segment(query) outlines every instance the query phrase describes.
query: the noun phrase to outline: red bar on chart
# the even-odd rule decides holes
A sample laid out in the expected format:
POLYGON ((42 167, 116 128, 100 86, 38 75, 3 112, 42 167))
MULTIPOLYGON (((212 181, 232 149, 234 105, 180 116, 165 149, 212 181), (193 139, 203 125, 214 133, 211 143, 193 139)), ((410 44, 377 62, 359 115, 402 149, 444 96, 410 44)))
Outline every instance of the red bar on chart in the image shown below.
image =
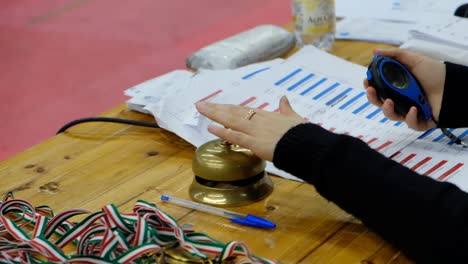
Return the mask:
POLYGON ((447 160, 443 160, 437 164, 424 173, 423 175, 429 176, 432 173, 441 167, 448 162, 447 160))
POLYGON ((257 107, 257 109, 263 109, 269 105, 270 104, 266 102, 257 107))
POLYGON ((395 153, 390 157, 393 159, 394 159, 400 155, 401 155, 401 152, 399 151, 395 153))
POLYGON ((386 142, 380 146, 375 149, 376 151, 380 151, 387 147, 394 142, 391 141, 388 141, 386 142))
POLYGON ((458 164, 448 170, 436 179, 442 181, 446 179, 446 178, 452 174, 464 165, 463 163, 458 163, 458 164))
POLYGON ((196 102, 202 102, 207 100, 213 97, 214 97, 222 92, 224 90, 217 90, 217 91, 203 98, 196 102))
POLYGON ((333 127, 328 130, 331 132, 333 132, 337 129, 333 127))
POLYGON ((256 100, 256 97, 252 96, 254 97, 251 97, 245 101, 240 104, 240 106, 245 106, 252 102, 256 100))
POLYGON ((373 138, 366 143, 369 145, 373 143, 373 142, 377 141, 377 138, 373 138))
POLYGON ((278 108, 273 111, 274 112, 279 112, 281 110, 278 108))
POLYGON ((406 164, 406 163, 416 156, 417 155, 413 153, 409 155, 400 162, 402 165, 406 164))
POLYGON ((431 157, 428 157, 424 158, 424 159, 420 161, 411 168, 412 170, 416 170, 423 165, 432 159, 431 157))

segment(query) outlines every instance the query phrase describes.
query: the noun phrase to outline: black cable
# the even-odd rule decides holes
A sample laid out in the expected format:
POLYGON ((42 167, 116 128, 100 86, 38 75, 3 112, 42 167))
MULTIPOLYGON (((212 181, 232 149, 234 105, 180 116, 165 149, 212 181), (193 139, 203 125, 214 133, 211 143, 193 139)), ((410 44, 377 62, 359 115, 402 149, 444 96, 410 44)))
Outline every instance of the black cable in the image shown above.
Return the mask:
POLYGON ((158 124, 156 123, 148 122, 133 120, 124 119, 108 117, 90 117, 88 118, 83 118, 77 119, 66 124, 61 128, 58 130, 56 134, 59 134, 65 131, 69 128, 73 126, 81 123, 90 122, 109 122, 134 125, 142 126, 146 127, 159 128, 158 124))
MULTIPOLYGON (((458 145, 461 145, 465 147, 468 147, 468 144, 467 144, 461 139, 452 133, 446 128, 440 128, 443 134, 448 137, 451 141, 452 142, 458 145)), ((438 127, 438 123, 432 115, 432 120, 438 127)))
POLYGON ((465 147, 468 147, 468 146, 463 140, 456 136, 452 133, 446 128, 441 128, 442 131, 444 135, 446 135, 450 140, 456 144, 461 145, 465 147))
MULTIPOLYGON (((160 128, 157 123, 146 122, 142 121, 132 120, 116 118, 106 117, 91 117, 87 118, 81 118, 70 122, 66 124, 55 133, 59 134, 65 131, 69 128, 73 126, 81 123, 90 122, 109 122, 125 124, 136 125, 140 126, 156 128, 160 128)), ((466 143, 445 128, 441 128, 443 134, 447 136, 450 140, 456 144, 465 146, 466 148, 468 145, 466 143)), ((433 118, 431 119, 437 124, 439 123, 433 118)))

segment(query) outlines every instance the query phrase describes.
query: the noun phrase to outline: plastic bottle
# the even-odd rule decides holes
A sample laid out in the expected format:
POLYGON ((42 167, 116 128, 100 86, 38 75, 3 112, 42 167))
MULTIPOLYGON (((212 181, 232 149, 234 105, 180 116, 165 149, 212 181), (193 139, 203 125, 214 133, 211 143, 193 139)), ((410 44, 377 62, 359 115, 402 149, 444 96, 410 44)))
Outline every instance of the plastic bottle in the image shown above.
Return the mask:
POLYGON ((323 50, 330 50, 335 40, 335 27, 336 23, 335 8, 335 0, 292 0, 292 11, 293 15, 294 29, 298 46, 301 46, 311 44, 323 50))

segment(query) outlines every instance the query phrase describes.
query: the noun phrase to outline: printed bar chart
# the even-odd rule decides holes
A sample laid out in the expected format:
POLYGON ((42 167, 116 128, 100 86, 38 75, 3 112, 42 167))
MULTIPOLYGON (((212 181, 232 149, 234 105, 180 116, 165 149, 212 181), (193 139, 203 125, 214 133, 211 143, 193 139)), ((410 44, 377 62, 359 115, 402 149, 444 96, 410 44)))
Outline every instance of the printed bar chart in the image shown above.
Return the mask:
MULTIPOLYGON (((362 86, 362 80, 355 77, 364 75, 366 68, 334 59, 330 55, 308 47, 305 52, 301 52, 285 61, 253 65, 229 71, 201 71, 189 78, 185 78, 183 87, 166 88, 170 93, 163 107, 156 105, 147 108, 165 128, 174 132, 194 145, 198 146, 216 137, 207 131, 207 126, 213 123, 199 114, 194 107, 195 103, 203 101, 239 105, 255 109, 279 113, 279 101, 282 96, 287 96, 294 110, 307 121, 317 124, 333 133, 349 135, 363 141, 371 148, 409 168, 425 176, 442 181, 450 181, 468 191, 468 180, 461 177, 467 170, 468 156, 466 151, 457 147, 438 129, 420 132, 409 129, 404 122, 391 120, 386 117, 381 109, 371 104, 367 99, 366 93, 362 86), (320 65, 309 63, 312 61, 321 61, 320 65)), ((271 163, 267 163, 267 171, 283 177, 298 180, 294 176, 278 170, 271 163)), ((453 133, 462 138, 468 137, 468 129, 449 129, 453 133)))

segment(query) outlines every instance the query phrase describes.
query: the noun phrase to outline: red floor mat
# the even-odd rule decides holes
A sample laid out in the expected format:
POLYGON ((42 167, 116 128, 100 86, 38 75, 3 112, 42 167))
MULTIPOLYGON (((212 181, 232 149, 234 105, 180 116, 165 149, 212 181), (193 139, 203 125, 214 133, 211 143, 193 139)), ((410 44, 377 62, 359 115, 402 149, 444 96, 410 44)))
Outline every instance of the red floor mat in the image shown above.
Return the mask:
POLYGON ((76 118, 96 115, 125 101, 123 90, 142 81, 174 69, 185 67, 185 58, 200 47, 260 24, 284 25, 290 21, 290 0, 244 0, 230 1, 208 0, 173 0, 169 1, 141 0, 136 1, 116 0, 43 0, 17 0, 13 1, 0 1, 0 96, 3 102, 0 107, 3 118, 0 128, 0 161, 51 136, 66 122, 76 118))

